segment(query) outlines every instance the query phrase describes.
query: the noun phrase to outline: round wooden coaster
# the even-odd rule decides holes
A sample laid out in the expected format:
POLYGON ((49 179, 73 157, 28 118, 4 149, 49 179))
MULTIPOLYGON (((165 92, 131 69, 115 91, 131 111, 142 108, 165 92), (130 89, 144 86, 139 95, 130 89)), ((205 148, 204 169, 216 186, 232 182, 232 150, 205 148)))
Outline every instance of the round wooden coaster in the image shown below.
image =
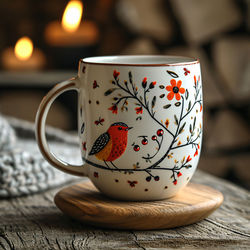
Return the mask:
POLYGON ((124 229, 145 230, 171 228, 187 225, 197 222, 205 218, 221 205, 223 201, 223 195, 218 191, 210 187, 198 184, 190 183, 178 193, 175 197, 159 201, 136 202, 120 201, 110 199, 99 192, 90 181, 89 181, 67 187, 58 192, 54 199, 56 205, 62 212, 76 219, 91 225, 103 227, 107 228, 124 229))

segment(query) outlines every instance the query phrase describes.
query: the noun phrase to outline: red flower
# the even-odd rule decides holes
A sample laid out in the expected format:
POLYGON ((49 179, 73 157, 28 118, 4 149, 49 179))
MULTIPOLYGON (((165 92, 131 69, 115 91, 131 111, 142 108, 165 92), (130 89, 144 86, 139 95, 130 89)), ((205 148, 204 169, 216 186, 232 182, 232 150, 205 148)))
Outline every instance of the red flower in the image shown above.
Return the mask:
POLYGON ((98 117, 100 118, 93 123, 98 126, 99 124, 102 125, 104 124, 101 124, 105 121, 104 118, 98 117))
POLYGON ((179 177, 183 175, 181 174, 183 173, 179 172, 177 173, 177 177, 179 177))
POLYGON ((139 183, 136 181, 127 181, 131 187, 135 187, 135 184, 139 183))
POLYGON ((190 72, 187 68, 183 68, 183 69, 185 72, 184 73, 186 77, 190 72))
POLYGON ((121 73, 115 70, 113 72, 113 77, 116 79, 120 74, 121 73))
POLYGON ((181 98, 180 93, 183 94, 185 93, 185 88, 181 88, 182 82, 181 80, 178 80, 177 84, 175 79, 171 79, 170 83, 172 84, 167 86, 166 85, 166 90, 170 92, 168 94, 167 96, 168 100, 172 100, 174 97, 175 95, 176 100, 180 100, 181 98))
POLYGON ((194 157, 198 155, 198 150, 197 148, 194 154, 194 157))
POLYGON ((136 114, 142 114, 143 112, 143 108, 141 107, 136 107, 135 110, 136 110, 136 114))
POLYGON ((202 108, 202 103, 200 106, 200 111, 201 113, 203 106, 202 108))
POLYGON ((93 85, 93 89, 94 89, 98 87, 99 87, 99 86, 96 80, 94 80, 93 85))
POLYGON ((197 145, 198 149, 200 149, 200 145, 198 143, 197 145))
POLYGON ((116 104, 115 104, 109 108, 107 109, 110 110, 111 110, 113 114, 117 114, 118 113, 118 109, 116 104))
POLYGON ((100 177, 99 176, 98 172, 94 172, 94 177, 96 178, 100 177))
POLYGON ((175 185, 177 185, 177 180, 174 180, 173 183, 175 185))
POLYGON ((190 154, 187 158, 186 163, 192 160, 192 157, 191 159, 190 154))

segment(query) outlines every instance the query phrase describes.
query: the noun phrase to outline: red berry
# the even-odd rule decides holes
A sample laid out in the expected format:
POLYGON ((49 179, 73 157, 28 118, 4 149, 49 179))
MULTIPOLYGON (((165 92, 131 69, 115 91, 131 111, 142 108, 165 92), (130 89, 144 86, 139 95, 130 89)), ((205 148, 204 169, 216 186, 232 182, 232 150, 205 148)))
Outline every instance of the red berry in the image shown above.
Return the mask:
POLYGON ((146 177, 146 181, 148 182, 151 181, 151 176, 147 176, 149 177, 146 177))
POLYGON ((153 135, 151 139, 154 141, 158 139, 157 138, 156 135, 153 135))
POLYGON ((143 145, 147 145, 148 143, 148 141, 145 137, 141 142, 143 145))
POLYGON ((136 151, 136 152, 140 150, 140 146, 138 145, 134 145, 134 151, 136 151))
POLYGON ((159 176, 155 176, 154 179, 155 181, 159 181, 160 177, 159 176))
POLYGON ((165 133, 164 132, 162 129, 158 129, 157 131, 157 135, 160 136, 161 136, 165 133))

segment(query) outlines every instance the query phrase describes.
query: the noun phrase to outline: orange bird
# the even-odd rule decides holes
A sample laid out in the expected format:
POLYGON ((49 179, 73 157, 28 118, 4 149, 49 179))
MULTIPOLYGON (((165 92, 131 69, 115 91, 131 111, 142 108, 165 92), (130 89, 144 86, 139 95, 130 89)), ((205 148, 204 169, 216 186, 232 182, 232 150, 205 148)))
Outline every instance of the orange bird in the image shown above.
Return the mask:
POLYGON ((99 160, 103 160, 105 164, 109 167, 106 162, 111 162, 112 165, 116 168, 117 168, 113 163, 112 161, 116 160, 118 158, 125 152, 127 145, 127 139, 128 131, 133 127, 128 127, 128 125, 122 122, 116 122, 111 125, 107 131, 99 136, 94 143, 94 144, 89 154, 90 155, 95 155, 99 160))

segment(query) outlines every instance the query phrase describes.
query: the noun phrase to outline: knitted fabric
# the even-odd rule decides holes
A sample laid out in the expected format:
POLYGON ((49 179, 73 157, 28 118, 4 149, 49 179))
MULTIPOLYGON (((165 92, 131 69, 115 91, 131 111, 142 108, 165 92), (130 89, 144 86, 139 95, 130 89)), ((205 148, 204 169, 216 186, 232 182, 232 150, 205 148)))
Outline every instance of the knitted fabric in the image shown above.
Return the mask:
POLYGON ((0 117, 0 152, 6 150, 7 150, 14 146, 14 145, 16 138, 14 131, 10 126, 6 119, 4 119, 1 115, 0 117))
MULTIPOLYGON (((12 118, 3 119, 0 115, 0 197, 13 197, 37 193, 63 184, 75 179, 76 177, 66 174, 54 168, 42 157, 35 140, 33 124, 12 118)), ((66 160, 71 163, 80 164, 80 155, 77 136, 74 136, 56 129, 49 128, 47 131, 47 138, 48 138, 51 150, 60 158, 66 160)))

